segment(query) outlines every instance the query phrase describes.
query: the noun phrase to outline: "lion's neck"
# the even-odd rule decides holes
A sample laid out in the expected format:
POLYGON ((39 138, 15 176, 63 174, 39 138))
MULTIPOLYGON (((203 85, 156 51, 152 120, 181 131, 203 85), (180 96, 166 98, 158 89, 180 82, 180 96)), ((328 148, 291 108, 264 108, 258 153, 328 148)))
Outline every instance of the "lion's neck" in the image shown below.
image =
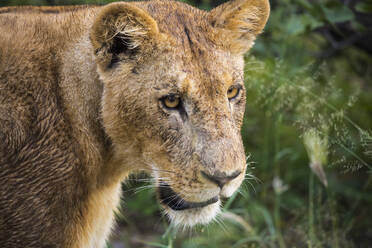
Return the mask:
POLYGON ((72 126, 74 138, 77 140, 82 154, 84 158, 88 176, 91 181, 90 184, 97 188, 105 186, 108 184, 121 182, 129 173, 133 168, 134 161, 138 161, 138 149, 133 140, 128 140, 127 145, 123 144, 119 147, 115 147, 110 143, 110 138, 106 135, 101 115, 102 105, 102 96, 104 93, 104 86, 97 73, 97 65, 94 59, 93 49, 89 39, 89 32, 87 32, 75 43, 69 44, 61 57, 62 59, 61 79, 60 86, 62 94, 63 103, 72 126), (120 153, 120 157, 115 155, 120 153))
POLYGON ((125 169, 123 161, 113 158, 114 151, 109 138, 105 133, 101 116, 101 103, 103 91, 103 85, 97 73, 97 68, 89 38, 89 32, 87 31, 75 42, 67 45, 61 57, 62 62, 60 87, 62 92, 61 96, 65 109, 67 115, 71 123, 73 135, 78 144, 80 155, 86 171, 85 177, 88 194, 86 199, 82 199, 82 215, 80 220, 73 224, 72 231, 74 233, 72 242, 74 247, 103 247, 114 221, 114 212, 120 201, 120 183, 130 171, 125 169), (124 169, 118 170, 119 167, 123 167, 124 169))
POLYGON ((82 39, 75 43, 67 45, 66 49, 61 57, 62 63, 60 87, 61 89, 63 102, 65 109, 73 130, 73 137, 77 140, 89 175, 91 179, 96 180, 98 169, 104 161, 104 157, 108 150, 108 143, 101 123, 100 112, 103 86, 98 77, 96 70, 96 65, 93 58, 93 53, 91 50, 88 34, 82 36, 82 39))

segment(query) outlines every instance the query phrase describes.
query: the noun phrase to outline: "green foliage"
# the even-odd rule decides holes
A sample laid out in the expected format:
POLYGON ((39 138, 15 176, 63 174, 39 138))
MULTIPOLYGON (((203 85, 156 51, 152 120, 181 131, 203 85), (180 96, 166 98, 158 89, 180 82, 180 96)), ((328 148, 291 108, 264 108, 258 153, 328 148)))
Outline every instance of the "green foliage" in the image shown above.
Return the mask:
POLYGON ((371 0, 367 0, 365 1, 361 1, 358 3, 357 3, 356 7, 355 7, 357 11, 364 13, 372 13, 372 2, 371 0))

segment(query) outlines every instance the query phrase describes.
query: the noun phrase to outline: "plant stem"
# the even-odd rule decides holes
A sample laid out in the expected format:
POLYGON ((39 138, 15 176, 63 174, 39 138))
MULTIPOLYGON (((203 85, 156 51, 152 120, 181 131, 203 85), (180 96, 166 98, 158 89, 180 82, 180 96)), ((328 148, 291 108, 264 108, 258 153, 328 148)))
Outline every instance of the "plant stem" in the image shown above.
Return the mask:
POLYGON ((333 193, 330 189, 331 188, 327 188, 328 197, 328 201, 330 212, 332 223, 332 247, 335 248, 339 248, 338 234, 337 221, 337 213, 335 201, 335 197, 333 193))
POLYGON ((279 246, 280 248, 284 248, 286 247, 281 231, 280 209, 280 195, 278 194, 276 194, 275 201, 274 214, 274 218, 276 230, 277 240, 278 238, 279 246))
POLYGON ((315 231, 314 224, 314 175, 310 170, 309 179, 309 224, 309 242, 308 247, 310 248, 315 247, 316 241, 315 231))
MULTIPOLYGON (((274 219, 276 231, 276 233, 280 248, 286 248, 285 244, 281 231, 280 207, 280 205, 281 197, 280 192, 276 193, 275 193, 274 214, 274 219)), ((279 131, 282 120, 282 115, 279 115, 277 119, 276 119, 274 132, 275 136, 274 149, 274 154, 278 153, 280 149, 280 135, 279 131)), ((274 162, 275 162, 274 173, 274 177, 280 179, 280 157, 276 156, 275 155, 276 158, 274 162)))

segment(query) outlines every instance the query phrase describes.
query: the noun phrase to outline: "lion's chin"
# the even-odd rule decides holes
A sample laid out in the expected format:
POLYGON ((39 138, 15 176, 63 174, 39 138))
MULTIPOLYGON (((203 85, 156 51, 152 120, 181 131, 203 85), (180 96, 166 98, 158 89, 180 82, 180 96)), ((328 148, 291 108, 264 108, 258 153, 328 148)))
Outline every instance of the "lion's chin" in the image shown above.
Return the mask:
POLYGON ((173 225, 181 227, 190 227, 194 226, 198 224, 206 224, 210 222, 217 216, 220 211, 220 200, 209 205, 199 208, 186 209, 181 211, 172 209, 167 206, 164 210, 173 225))

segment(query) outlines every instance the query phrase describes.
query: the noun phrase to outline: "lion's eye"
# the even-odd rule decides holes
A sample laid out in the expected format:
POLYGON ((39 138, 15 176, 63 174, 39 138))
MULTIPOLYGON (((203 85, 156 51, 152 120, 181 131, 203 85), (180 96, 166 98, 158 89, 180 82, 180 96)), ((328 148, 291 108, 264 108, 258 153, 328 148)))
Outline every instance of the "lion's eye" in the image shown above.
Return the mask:
POLYGON ((229 100, 231 100, 238 96, 239 92, 240 92, 240 88, 239 88, 236 86, 232 86, 228 89, 227 94, 227 96, 229 100))
POLYGON ((180 97, 177 95, 171 94, 173 95, 164 96, 166 97, 162 98, 162 101, 165 107, 172 109, 177 108, 179 106, 180 102, 180 97))

